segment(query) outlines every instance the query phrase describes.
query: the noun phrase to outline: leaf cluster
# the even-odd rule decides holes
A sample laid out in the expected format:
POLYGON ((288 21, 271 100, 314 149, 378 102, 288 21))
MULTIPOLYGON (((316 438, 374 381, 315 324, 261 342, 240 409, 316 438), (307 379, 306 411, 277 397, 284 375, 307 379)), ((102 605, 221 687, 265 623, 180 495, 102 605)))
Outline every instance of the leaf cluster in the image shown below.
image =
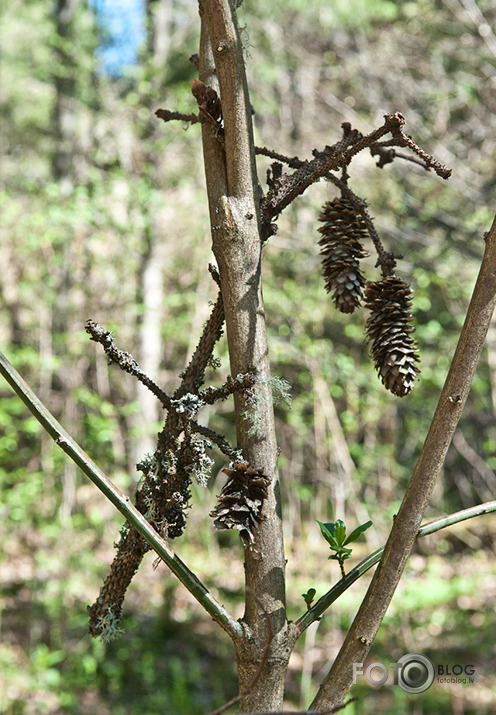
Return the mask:
POLYGON ((346 527, 343 521, 339 519, 335 522, 323 523, 318 520, 322 535, 325 539, 334 553, 329 556, 329 559, 337 560, 341 564, 345 560, 351 557, 352 552, 352 548, 346 548, 348 544, 355 542, 366 530, 372 526, 373 522, 369 520, 355 528, 347 537, 346 534, 346 527))

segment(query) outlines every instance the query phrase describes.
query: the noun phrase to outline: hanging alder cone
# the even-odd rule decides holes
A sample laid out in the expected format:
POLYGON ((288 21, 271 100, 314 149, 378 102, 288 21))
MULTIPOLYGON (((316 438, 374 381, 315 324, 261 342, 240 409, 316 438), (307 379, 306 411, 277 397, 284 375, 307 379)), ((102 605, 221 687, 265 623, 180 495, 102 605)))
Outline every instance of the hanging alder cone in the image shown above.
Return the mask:
POLYGON ((222 471, 228 475, 228 480, 224 486, 218 499, 219 503, 210 515, 215 518, 214 524, 217 529, 236 529, 240 531, 240 536, 244 544, 252 543, 254 539, 253 531, 258 525, 263 502, 267 495, 268 477, 262 474, 262 470, 254 468, 246 463, 241 462, 233 464, 232 468, 227 468, 222 471))
POLYGON ((389 276, 380 281, 367 283, 365 293, 365 306, 372 312, 365 325, 371 354, 384 386, 394 394, 401 397, 407 395, 413 388, 416 377, 420 370, 414 364, 419 361, 415 342, 411 335, 415 330, 411 323, 412 315, 410 311, 412 292, 409 286, 396 276, 389 276))
POLYGON ((360 304, 364 282, 359 265, 359 259, 367 255, 360 241, 368 235, 363 218, 358 214, 350 201, 342 197, 325 204, 318 219, 325 224, 317 230, 323 235, 320 240, 322 261, 322 274, 325 280, 327 292, 333 292, 333 299, 337 308, 343 313, 352 313, 360 304))

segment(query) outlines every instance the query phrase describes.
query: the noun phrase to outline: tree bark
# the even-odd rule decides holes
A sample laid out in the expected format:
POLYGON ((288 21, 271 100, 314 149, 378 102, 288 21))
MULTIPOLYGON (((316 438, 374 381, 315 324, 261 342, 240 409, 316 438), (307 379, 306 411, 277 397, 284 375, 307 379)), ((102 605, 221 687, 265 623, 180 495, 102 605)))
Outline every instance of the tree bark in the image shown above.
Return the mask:
POLYGON ((242 621, 244 636, 235 642, 241 693, 248 686, 260 663, 268 640, 273 639, 263 674, 241 704, 244 711, 277 710, 282 706, 284 679, 291 650, 286 622, 284 572, 285 568, 277 464, 277 450, 270 382, 270 370, 261 282, 261 247, 258 192, 250 106, 243 57, 234 8, 227 0, 204 0, 200 4, 202 31, 200 54, 200 80, 219 91, 224 125, 224 148, 216 135, 216 128, 207 123, 203 125, 203 146, 213 246, 219 269, 225 312, 231 371, 233 376, 246 372, 251 365, 257 369, 256 404, 253 409, 242 394, 235 395, 237 439, 245 459, 270 477, 271 483, 254 543, 245 548, 245 613, 242 621))

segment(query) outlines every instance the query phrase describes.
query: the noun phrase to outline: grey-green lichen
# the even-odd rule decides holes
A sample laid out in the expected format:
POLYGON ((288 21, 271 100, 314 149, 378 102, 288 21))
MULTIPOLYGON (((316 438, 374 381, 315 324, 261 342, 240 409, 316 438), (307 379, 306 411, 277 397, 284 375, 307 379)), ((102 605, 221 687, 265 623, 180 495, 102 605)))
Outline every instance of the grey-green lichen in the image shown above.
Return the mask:
POLYGON ((117 626, 120 621, 120 615, 115 614, 109 605, 104 615, 98 617, 98 628, 100 632, 100 637, 103 642, 108 643, 120 637, 125 631, 117 626))
POLYGON ((291 386, 284 378, 277 376, 272 376, 267 379, 261 379, 257 377, 250 406, 245 410, 243 417, 252 423, 249 429, 249 434, 254 436, 262 431, 263 427, 263 417, 257 408, 262 404, 266 404, 270 402, 275 405, 282 403, 286 404, 291 410, 292 399, 290 394, 291 386), (268 385, 269 390, 265 389, 268 385))

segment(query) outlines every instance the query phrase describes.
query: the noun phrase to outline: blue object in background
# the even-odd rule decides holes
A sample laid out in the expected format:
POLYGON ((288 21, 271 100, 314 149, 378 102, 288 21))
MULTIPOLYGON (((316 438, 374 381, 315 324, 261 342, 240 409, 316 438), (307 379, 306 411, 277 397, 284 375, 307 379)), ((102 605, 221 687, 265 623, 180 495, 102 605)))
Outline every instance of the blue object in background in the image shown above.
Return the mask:
POLYGON ((128 66, 136 64, 140 47, 146 37, 144 15, 143 0, 90 0, 90 5, 96 10, 96 15, 102 38, 101 44, 97 51, 97 56, 100 61, 100 69, 103 74, 108 74, 114 77, 122 76, 128 66))

